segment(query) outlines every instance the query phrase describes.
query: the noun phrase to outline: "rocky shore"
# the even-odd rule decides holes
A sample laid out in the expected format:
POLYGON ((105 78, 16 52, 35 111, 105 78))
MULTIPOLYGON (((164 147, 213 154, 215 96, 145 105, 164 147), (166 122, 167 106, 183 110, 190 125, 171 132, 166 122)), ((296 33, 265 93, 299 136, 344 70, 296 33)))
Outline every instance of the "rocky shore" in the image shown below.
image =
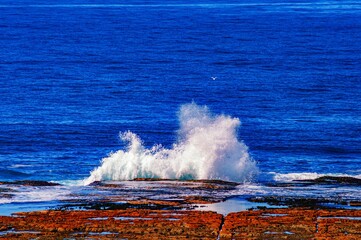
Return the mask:
POLYGON ((135 209, 119 210, 106 210, 70 211, 52 210, 24 213, 18 213, 12 216, 0 216, 0 238, 11 239, 105 239, 228 239, 361 239, 361 211, 355 210, 312 210, 291 208, 293 209, 277 209, 251 210, 228 214, 227 216, 208 211, 158 210, 135 209))
MULTIPOLYGON (((60 201, 58 206, 47 210, 13 213, 7 216, 0 216, 0 239, 7 239, 361 239, 361 211, 358 206, 360 202, 352 202, 315 198, 274 196, 252 197, 248 198, 248 202, 255 205, 250 209, 232 211, 222 214, 218 211, 212 211, 205 207, 224 203, 227 209, 227 203, 232 197, 232 192, 238 184, 221 181, 184 181, 137 179, 136 181, 122 182, 97 182, 79 192, 76 196, 60 201), (330 203, 338 204, 336 208, 326 205, 330 203), (260 203, 268 205, 256 205, 260 203)), ((17 194, 11 186, 16 185, 23 187, 49 188, 59 186, 51 183, 32 181, 23 181, 14 183, 2 183, 3 192, 7 194, 10 199, 17 194)), ((321 179, 323 184, 330 182, 334 183, 336 179, 321 179)), ((316 184, 315 182, 294 184, 316 184)))

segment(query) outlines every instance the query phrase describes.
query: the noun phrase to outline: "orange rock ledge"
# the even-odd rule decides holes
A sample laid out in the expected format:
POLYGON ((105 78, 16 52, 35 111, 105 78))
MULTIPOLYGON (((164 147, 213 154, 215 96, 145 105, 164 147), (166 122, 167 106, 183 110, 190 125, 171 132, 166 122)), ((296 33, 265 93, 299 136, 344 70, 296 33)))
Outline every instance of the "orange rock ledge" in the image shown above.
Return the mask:
POLYGON ((24 213, 18 213, 12 216, 0 216, 0 238, 5 239, 62 239, 66 238, 75 239, 196 239, 361 239, 361 210, 313 210, 293 208, 289 209, 275 209, 253 210, 231 213, 225 217, 214 212, 203 211, 159 210, 132 209, 122 210, 60 211, 53 210, 24 213))

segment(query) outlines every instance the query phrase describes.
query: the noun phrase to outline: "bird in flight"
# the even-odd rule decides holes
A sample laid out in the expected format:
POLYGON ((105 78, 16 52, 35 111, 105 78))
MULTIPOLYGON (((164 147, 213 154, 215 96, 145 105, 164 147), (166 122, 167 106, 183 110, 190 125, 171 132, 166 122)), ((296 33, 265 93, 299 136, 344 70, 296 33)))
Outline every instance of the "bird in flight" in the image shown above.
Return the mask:
POLYGON ((216 77, 211 77, 212 80, 216 80, 218 78, 216 77))

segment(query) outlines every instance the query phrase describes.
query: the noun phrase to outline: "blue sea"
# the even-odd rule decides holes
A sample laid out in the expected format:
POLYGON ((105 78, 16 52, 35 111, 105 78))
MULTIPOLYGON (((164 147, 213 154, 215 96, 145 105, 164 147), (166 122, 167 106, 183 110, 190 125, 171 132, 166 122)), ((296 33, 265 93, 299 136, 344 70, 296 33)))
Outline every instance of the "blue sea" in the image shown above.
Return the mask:
MULTIPOLYGON (((239 182, 267 191, 263 184, 267 182, 312 179, 322 176, 348 176, 361 178, 361 0, 344 1, 212 0, 149 0, 53 0, 1 0, 0 7, 0 181, 37 180, 61 183, 70 186, 86 185, 93 181, 114 180, 129 180, 140 177, 187 179, 220 179, 239 182)), ((322 194, 360 200, 360 187, 326 189, 322 194)), ((25 190, 24 194, 12 199, 0 197, 0 204, 35 201, 32 194, 25 190)), ((47 201, 71 193, 71 186, 60 193, 48 189, 43 195, 47 201)), ((318 194, 320 189, 313 189, 310 194, 318 194)), ((295 194, 305 194, 301 189, 295 194)))

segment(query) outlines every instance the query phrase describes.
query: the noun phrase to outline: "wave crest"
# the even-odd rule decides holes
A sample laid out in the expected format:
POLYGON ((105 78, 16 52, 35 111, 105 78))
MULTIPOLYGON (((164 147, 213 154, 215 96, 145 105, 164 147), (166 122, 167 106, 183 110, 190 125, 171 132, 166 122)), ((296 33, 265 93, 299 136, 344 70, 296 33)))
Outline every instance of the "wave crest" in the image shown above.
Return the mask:
POLYGON ((110 180, 129 180, 137 178, 189 179, 218 179, 241 182, 251 181, 254 176, 258 173, 258 169, 254 160, 250 157, 247 146, 237 138, 237 130, 241 124, 239 119, 224 115, 212 115, 206 106, 199 106, 194 103, 182 105, 179 114, 180 128, 178 132, 178 142, 173 144, 172 148, 168 149, 160 145, 156 145, 149 149, 145 148, 139 136, 129 131, 119 134, 122 140, 128 142, 126 150, 120 150, 103 159, 101 165, 92 171, 89 177, 83 181, 85 185, 95 181, 110 180))

